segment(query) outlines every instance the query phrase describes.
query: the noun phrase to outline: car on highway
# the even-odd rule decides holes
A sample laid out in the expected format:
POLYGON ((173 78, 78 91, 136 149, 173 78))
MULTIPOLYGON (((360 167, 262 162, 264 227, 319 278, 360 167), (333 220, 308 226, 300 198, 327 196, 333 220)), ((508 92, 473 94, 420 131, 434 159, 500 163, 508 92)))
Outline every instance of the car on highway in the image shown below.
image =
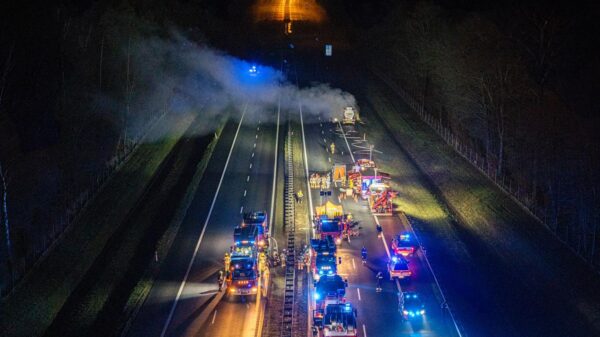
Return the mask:
POLYGON ((405 257, 412 256, 415 252, 418 246, 418 244, 415 239, 413 235, 409 232, 401 232, 395 236, 392 240, 392 251, 397 255, 401 255, 405 257))
POLYGON ((394 255, 391 259, 388 264, 388 270, 391 281, 395 278, 400 279, 409 278, 413 275, 408 265, 409 261, 405 259, 402 255, 394 255))
POLYGON ((408 320, 415 319, 421 319, 425 316, 426 312, 425 307, 418 294, 414 292, 404 292, 403 295, 404 298, 402 312, 403 318, 408 320))

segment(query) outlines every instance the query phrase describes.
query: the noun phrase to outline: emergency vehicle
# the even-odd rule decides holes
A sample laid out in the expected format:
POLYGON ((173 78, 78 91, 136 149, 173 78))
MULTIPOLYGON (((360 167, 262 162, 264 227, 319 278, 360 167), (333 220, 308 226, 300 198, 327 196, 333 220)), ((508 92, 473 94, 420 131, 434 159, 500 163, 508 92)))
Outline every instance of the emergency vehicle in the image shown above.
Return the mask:
POLYGON ((392 240, 392 250, 395 255, 401 255, 405 257, 408 257, 413 255, 418 245, 417 245, 416 241, 413 236, 408 232, 403 232, 394 236, 392 240))
POLYGON ((422 319, 426 314, 425 307, 417 293, 413 292, 404 292, 403 295, 404 299, 403 303, 402 312, 403 318, 411 320, 416 319, 422 319))
POLYGON ((258 255, 256 249, 252 246, 247 246, 243 247, 234 247, 230 256, 229 269, 226 274, 227 294, 233 296, 248 296, 255 297, 259 289, 259 278, 258 255))
POLYGON ((323 239, 312 239, 311 242, 312 255, 311 262, 311 270, 314 280, 318 281, 322 275, 335 275, 337 272, 337 267, 336 252, 337 248, 332 236, 327 236, 323 239))
POLYGON ((321 325, 325 312, 325 308, 330 305, 345 303, 345 292, 346 284, 340 275, 326 275, 321 277, 315 286, 315 290, 313 298, 314 299, 313 322, 315 326, 321 325))
POLYGON ((317 234, 322 240, 330 236, 333 238, 336 244, 340 244, 344 235, 348 228, 348 225, 344 216, 342 206, 333 204, 331 201, 327 201, 324 205, 315 207, 315 225, 317 234))
POLYGON ((409 262, 401 255, 394 255, 391 259, 388 264, 388 270, 391 281, 395 278, 402 279, 411 277, 412 273, 408 265, 409 262))
POLYGON ((356 317, 357 315, 356 309, 349 303, 345 303, 341 304, 331 304, 326 307, 324 317, 321 325, 320 336, 325 337, 334 336, 357 337, 358 333, 356 317))

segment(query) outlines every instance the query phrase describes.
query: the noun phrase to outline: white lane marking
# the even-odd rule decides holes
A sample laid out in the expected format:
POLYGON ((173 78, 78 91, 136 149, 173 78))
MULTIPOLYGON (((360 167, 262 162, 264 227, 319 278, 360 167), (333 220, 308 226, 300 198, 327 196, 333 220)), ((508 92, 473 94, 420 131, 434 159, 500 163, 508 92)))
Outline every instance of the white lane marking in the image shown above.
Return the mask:
POLYGON ((355 260, 353 257, 352 260, 353 269, 356 270, 356 267, 355 260))
POLYGON ((250 169, 252 169, 253 164, 251 162, 249 168, 250 169))
POLYGON ((355 159, 352 153, 352 151, 349 144, 342 126, 340 122, 338 120, 338 125, 340 128, 344 139, 348 149, 349 153, 351 157, 353 165, 355 163, 355 159))
POLYGON ((258 137, 258 133, 255 137, 256 140, 258 137))
POLYGON ((242 214, 244 206, 243 205, 240 209, 240 214, 242 214))
POLYGON ((244 190, 244 198, 246 196, 247 192, 247 190, 244 190))
POLYGON ((204 223, 203 228, 197 242, 185 274, 178 291, 166 321, 164 325, 160 336, 163 337, 165 336, 170 323, 173 317, 176 308, 190 273, 194 261, 197 255, 202 240, 204 235, 218 196, 226 170, 232 154, 233 149, 235 144, 247 109, 247 104, 243 108, 243 113, 240 119, 228 156, 218 184, 217 189, 213 198, 208 214, 204 223))
POLYGON ((254 151, 252 154, 252 159, 254 156, 254 151))
POLYGON ((363 334, 364 336, 362 337, 367 337, 366 328, 364 324, 362 326, 363 330, 363 334))
MULTIPOLYGON (((388 247, 383 231, 381 232, 381 236, 383 243, 384 244, 386 253, 389 259, 391 259, 391 256, 388 247)), ((376 215, 373 215, 374 218, 377 225, 380 225, 379 221, 376 215)))
POLYGON ((272 194, 270 210, 269 221, 269 228, 268 232, 270 235, 273 221, 274 201, 275 201, 276 187, 277 167, 278 153, 278 136, 279 132, 280 114, 280 96, 278 102, 277 116, 276 133, 276 137, 274 155, 273 175, 272 190, 272 194))
POLYGON ((254 143, 253 147, 256 148, 256 143, 254 143))
POLYGON ((215 310, 211 323, 211 325, 215 325, 214 324, 217 314, 217 310, 215 310))
MULTIPOLYGON (((455 329, 459 337, 462 337, 462 335, 459 328, 452 311, 446 301, 445 296, 441 288, 435 273, 426 255, 424 254, 420 254, 423 256, 432 275, 439 291, 442 298, 443 303, 446 303, 446 307, 449 313, 453 323, 455 329)), ((410 230, 413 234, 419 246, 422 246, 420 241, 410 221, 406 218, 408 226, 410 230)))
POLYGON ((257 131, 261 130, 260 129, 260 127, 257 127, 257 131))
POLYGON ((357 292, 359 301, 363 300, 361 299, 360 288, 357 288, 357 292))
POLYGON ((248 174, 247 178, 247 182, 249 182, 250 176, 248 174))

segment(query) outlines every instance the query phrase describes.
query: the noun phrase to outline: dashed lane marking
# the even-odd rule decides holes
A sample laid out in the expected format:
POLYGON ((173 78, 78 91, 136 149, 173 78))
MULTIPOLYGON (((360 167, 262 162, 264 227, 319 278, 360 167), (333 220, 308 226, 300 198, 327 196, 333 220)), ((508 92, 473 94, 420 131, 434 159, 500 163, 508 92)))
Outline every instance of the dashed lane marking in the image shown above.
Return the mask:
POLYGON ((215 310, 211 323, 211 325, 213 325, 215 321, 217 314, 217 310, 215 310))

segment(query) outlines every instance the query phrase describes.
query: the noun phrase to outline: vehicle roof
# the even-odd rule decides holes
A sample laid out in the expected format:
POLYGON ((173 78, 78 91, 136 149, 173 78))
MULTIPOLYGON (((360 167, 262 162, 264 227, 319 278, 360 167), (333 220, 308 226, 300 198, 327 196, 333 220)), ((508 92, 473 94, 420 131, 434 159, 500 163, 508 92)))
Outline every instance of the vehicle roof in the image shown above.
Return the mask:
POLYGON ((342 289, 345 294, 345 283, 339 275, 335 275, 327 276, 327 275, 321 277, 318 282, 316 286, 316 291, 324 293, 336 292, 342 289))
POLYGON ((262 211, 258 212, 246 213, 244 216, 244 223, 248 224, 257 223, 263 223, 267 217, 266 213, 267 212, 262 211))
POLYGON ((396 258, 398 259, 395 261, 392 260, 390 264, 390 265, 393 269, 394 270, 407 270, 408 268, 408 261, 402 257, 401 256, 396 258))
POLYGON ((424 305, 423 304, 418 294, 410 292, 406 292, 405 294, 404 292, 404 307, 421 307, 424 305))
POLYGON ((329 219, 325 220, 321 220, 321 231, 324 232, 335 232, 339 231, 339 222, 341 222, 337 219, 329 219))

